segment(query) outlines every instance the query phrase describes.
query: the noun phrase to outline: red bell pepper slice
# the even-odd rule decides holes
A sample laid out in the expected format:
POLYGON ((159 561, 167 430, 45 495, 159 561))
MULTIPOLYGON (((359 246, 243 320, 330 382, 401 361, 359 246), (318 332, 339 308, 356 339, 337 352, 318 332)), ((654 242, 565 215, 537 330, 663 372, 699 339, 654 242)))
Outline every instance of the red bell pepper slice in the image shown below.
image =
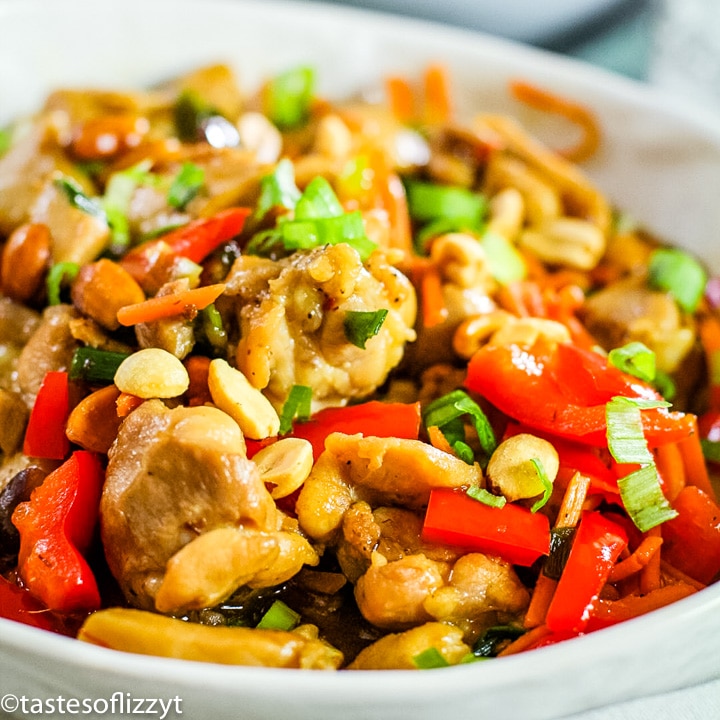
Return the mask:
MULTIPOLYGON (((606 403, 617 395, 638 399, 659 399, 659 395, 649 386, 611 366, 598 354, 570 344, 559 344, 553 349, 540 345, 529 349, 516 346, 484 346, 470 359, 465 385, 470 391, 480 395, 508 416, 532 428, 598 447, 607 447, 606 403)), ((678 442, 693 432, 694 416, 659 408, 642 410, 643 426, 648 444, 652 447, 668 442, 678 442)))
POLYGON ((587 624, 593 607, 603 586, 607 580, 614 563, 628 543, 627 534, 621 526, 595 511, 585 511, 582 516, 565 566, 547 612, 546 621, 547 626, 553 633, 581 632, 587 624))
POLYGON ((507 503, 501 508, 491 507, 471 498, 463 492, 446 488, 435 488, 431 492, 421 535, 424 541, 456 546, 468 550, 498 556, 511 564, 530 566, 540 557, 550 553, 550 529, 548 517, 540 513, 534 513, 519 505, 507 503))
POLYGON ((70 410, 69 403, 69 384, 68 373, 64 371, 50 371, 45 375, 38 392, 30 416, 24 439, 23 451, 25 455, 38 458, 61 460, 67 456, 70 446, 66 433, 66 425, 70 410))
POLYGON ((63 613, 94 610, 100 606, 100 595, 93 573, 82 554, 90 545, 95 527, 104 474, 98 455, 89 451, 77 450, 56 470, 49 474, 40 486, 34 490, 29 501, 20 503, 13 513, 12 520, 20 535, 20 545, 18 569, 21 578, 30 592, 52 610, 63 613))
POLYGON ((418 439, 421 420, 421 410, 420 403, 386 403, 379 401, 371 401, 361 404, 335 408, 326 408, 316 413, 307 422, 295 422, 291 436, 305 439, 312 443, 315 460, 324 451, 325 439, 333 432, 352 434, 362 433, 367 436, 390 437, 409 439, 418 439))
POLYGON ((689 485, 682 489, 671 505, 679 514, 663 524, 663 543, 662 550, 663 558, 671 565, 703 584, 709 584, 720 575, 720 507, 700 488, 689 485))
POLYGON ((53 631, 57 629, 56 625, 53 621, 53 617, 27 590, 0 576, 0 617, 42 629, 53 631))

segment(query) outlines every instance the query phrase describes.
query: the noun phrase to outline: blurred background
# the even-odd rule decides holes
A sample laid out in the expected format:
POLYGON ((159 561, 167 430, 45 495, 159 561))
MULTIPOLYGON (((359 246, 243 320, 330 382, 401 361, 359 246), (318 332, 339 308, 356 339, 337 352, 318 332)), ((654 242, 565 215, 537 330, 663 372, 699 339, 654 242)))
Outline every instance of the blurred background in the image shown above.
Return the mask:
POLYGON ((677 95, 679 99, 720 114, 720 0, 325 0, 333 2, 417 17, 490 33, 581 59, 634 79, 657 85, 677 95))

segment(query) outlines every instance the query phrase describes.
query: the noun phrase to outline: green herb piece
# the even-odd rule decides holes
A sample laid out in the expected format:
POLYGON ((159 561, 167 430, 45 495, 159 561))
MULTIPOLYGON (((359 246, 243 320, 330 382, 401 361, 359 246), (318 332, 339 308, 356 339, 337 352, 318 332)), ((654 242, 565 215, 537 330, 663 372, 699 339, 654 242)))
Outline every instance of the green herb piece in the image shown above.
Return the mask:
POLYGON ((530 461, 534 466, 541 483, 544 489, 542 497, 537 500, 531 507, 531 512, 535 513, 547 503, 551 495, 553 488, 553 484, 548 477, 540 458, 531 458, 530 461))
POLYGON ((295 184, 294 165, 289 159, 283 158, 276 166, 272 172, 262 178, 260 196, 254 215, 257 219, 264 217, 272 208, 279 207, 293 211, 302 194, 295 184))
POLYGON ((702 439, 701 444, 703 455, 708 462, 720 463, 720 442, 706 439, 702 439))
POLYGON ((184 209, 189 202, 197 195, 202 188, 205 182, 205 172, 203 168, 191 162, 185 162, 170 186, 167 197, 168 204, 172 207, 179 209, 184 209))
POLYGON ((107 384, 112 383, 118 368, 123 361, 128 357, 127 353, 112 352, 90 347, 79 347, 73 355, 69 370, 69 379, 74 380, 80 380, 92 384, 107 384))
POLYGON ((486 255, 490 273, 496 281, 504 285, 524 279, 527 275, 527 265, 522 255, 513 244, 503 236, 492 232, 487 232, 482 236, 481 243, 486 255))
POLYGON ((152 177, 149 171, 152 164, 150 161, 144 161, 132 167, 113 174, 108 181, 102 203, 111 231, 111 241, 110 250, 113 255, 120 256, 125 252, 130 244, 130 237, 129 224, 127 215, 132 197, 137 187, 152 177))
POLYGON ((654 251, 651 255, 648 266, 648 284, 652 288, 669 292, 684 311, 690 313, 695 311, 704 293, 708 278, 706 271, 698 261, 687 253, 677 248, 661 248, 654 251))
POLYGON ((646 382, 654 382, 656 375, 656 360, 655 353, 648 348, 642 342, 632 342, 619 348, 612 349, 608 356, 610 363, 615 367, 646 382))
POLYGON ((289 130, 303 125, 309 117, 315 86, 315 73, 313 69, 302 65, 279 74, 269 81, 265 89, 264 97, 266 114, 277 127, 282 130, 289 130))
POLYGON ((344 215, 344 210, 329 182, 319 175, 310 182, 295 205, 295 220, 301 220, 334 218, 344 215))
POLYGON ((504 506, 507 501, 505 497, 501 495, 496 495, 483 488, 478 485, 473 485, 467 489, 466 494, 473 499, 478 501, 488 506, 500 508, 504 506))
POLYGON ((202 136, 202 123, 210 118, 219 114, 217 110, 193 90, 184 90, 178 97, 173 109, 174 120, 178 138, 183 142, 197 142, 202 136))
POLYGON ((297 627, 302 616, 280 600, 275 600, 268 610, 262 617, 256 627, 260 629, 289 631, 297 627))
POLYGON ((97 200, 87 196, 79 185, 71 178, 64 176, 54 179, 55 185, 65 196, 72 206, 106 223, 107 219, 103 207, 97 200))
POLYGON ((550 542, 550 552, 543 566, 543 574, 552 579, 559 580, 563 571, 569 555, 576 530, 576 527, 557 527, 551 529, 550 542))
POLYGON ((292 430, 293 422, 296 418, 302 422, 307 421, 311 415, 312 399, 312 390, 310 387, 301 385, 294 385, 291 389, 280 413, 280 427, 279 432, 282 436, 292 430))
POLYGON ((202 329, 206 339, 212 347, 214 351, 219 352, 223 351, 227 346, 227 334, 223 326, 222 316, 213 303, 201 311, 202 325, 202 329))
POLYGON ((346 311, 344 319, 344 330, 346 339, 354 345, 362 349, 366 349, 366 342, 372 337, 376 336, 379 332, 388 314, 388 309, 382 309, 375 311, 346 311))
POLYGON ((13 137, 13 132, 11 128, 2 128, 0 131, 0 157, 6 153, 11 146, 13 137))
POLYGON ((466 393, 462 390, 456 390, 433 401, 424 409, 422 414, 425 427, 437 426, 443 433, 454 450, 467 462, 472 463, 472 451, 468 460, 467 453, 460 455, 464 450, 469 448, 464 441, 464 433, 462 422, 463 416, 469 416, 478 436, 481 448, 484 456, 480 464, 484 467, 497 446, 497 441, 493 430, 486 416, 478 404, 466 393))
POLYGON ((442 219, 459 219, 475 228, 479 228, 482 219, 487 209, 487 202, 485 197, 466 188, 419 181, 410 181, 406 184, 409 212, 414 221, 427 222, 442 219))
POLYGON ((644 532, 679 515, 671 506, 663 494, 655 465, 650 464, 618 480, 618 485, 622 501, 626 511, 638 529, 644 532))
POLYGON ((57 305, 62 302, 61 295, 62 288, 66 285, 71 283, 77 276, 80 270, 80 264, 73 262, 68 261, 54 264, 50 269, 47 275, 46 280, 47 297, 48 305, 57 305))
POLYGON ((417 669, 435 669, 451 666, 438 649, 434 647, 430 647, 414 656, 412 659, 413 663, 417 669))
POLYGON ((606 405, 606 416, 608 447, 615 460, 620 463, 635 463, 643 465, 653 463, 653 457, 648 449, 643 430, 641 408, 669 407, 669 403, 662 401, 649 401, 632 399, 618 396, 611 399, 606 405))
POLYGON ((517 625, 509 624, 507 625, 499 625, 490 627, 478 638, 473 647, 473 654, 477 657, 489 658, 490 657, 496 657, 505 645, 522 636, 527 631, 522 627, 517 625))
POLYGON ((671 376, 660 370, 656 370, 653 386, 662 396, 666 401, 671 401, 675 398, 677 391, 676 385, 671 376))
POLYGON ((416 253, 420 255, 426 255, 428 251, 428 245, 431 240, 442 235, 453 232, 476 233, 478 230, 477 226, 470 220, 463 218, 438 218, 427 223, 420 228, 414 235, 413 242, 416 253))

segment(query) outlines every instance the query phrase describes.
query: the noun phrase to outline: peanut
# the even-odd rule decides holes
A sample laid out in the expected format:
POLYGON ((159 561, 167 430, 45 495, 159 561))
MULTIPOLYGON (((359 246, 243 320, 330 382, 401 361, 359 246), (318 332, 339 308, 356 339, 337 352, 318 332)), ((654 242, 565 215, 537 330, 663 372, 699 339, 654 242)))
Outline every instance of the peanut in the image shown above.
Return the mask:
POLYGON ((49 228, 43 223, 29 223, 20 226, 11 234, 3 249, 0 273, 0 280, 3 294, 19 302, 26 302, 32 299, 41 289, 51 257, 51 240, 49 228))
POLYGON ((260 471, 263 482, 274 486, 271 490, 272 497, 276 499, 288 496, 300 487, 309 475, 313 465, 313 453, 312 446, 308 441, 301 438, 285 438, 262 449, 252 457, 260 471))
POLYGON ((147 348, 134 353, 123 361, 116 372, 114 380, 116 385, 122 392, 137 396, 144 399, 155 398, 170 398, 177 397, 187 390, 189 383, 188 373, 181 361, 169 352, 158 348, 147 348))

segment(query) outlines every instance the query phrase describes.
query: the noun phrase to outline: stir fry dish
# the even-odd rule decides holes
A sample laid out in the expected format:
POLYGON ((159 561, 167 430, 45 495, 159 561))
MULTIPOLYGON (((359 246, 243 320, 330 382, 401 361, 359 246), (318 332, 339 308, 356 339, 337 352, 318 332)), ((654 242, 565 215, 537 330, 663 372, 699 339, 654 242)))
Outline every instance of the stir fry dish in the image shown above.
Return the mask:
POLYGON ((557 148, 539 140, 514 117, 480 112, 471 119, 458 118, 445 68, 434 64, 412 79, 390 76, 368 93, 333 102, 318 95, 314 68, 293 67, 245 93, 229 66, 214 64, 143 91, 60 89, 50 93, 40 111, 5 128, 0 136, 0 616, 117 650, 216 663, 316 669, 418 669, 444 667, 532 650, 621 623, 700 592, 720 574, 720 514, 713 484, 720 451, 720 284, 694 256, 655 238, 608 200, 580 167, 603 139, 590 110, 522 81, 508 87, 518 107, 564 124, 575 144, 557 148))

